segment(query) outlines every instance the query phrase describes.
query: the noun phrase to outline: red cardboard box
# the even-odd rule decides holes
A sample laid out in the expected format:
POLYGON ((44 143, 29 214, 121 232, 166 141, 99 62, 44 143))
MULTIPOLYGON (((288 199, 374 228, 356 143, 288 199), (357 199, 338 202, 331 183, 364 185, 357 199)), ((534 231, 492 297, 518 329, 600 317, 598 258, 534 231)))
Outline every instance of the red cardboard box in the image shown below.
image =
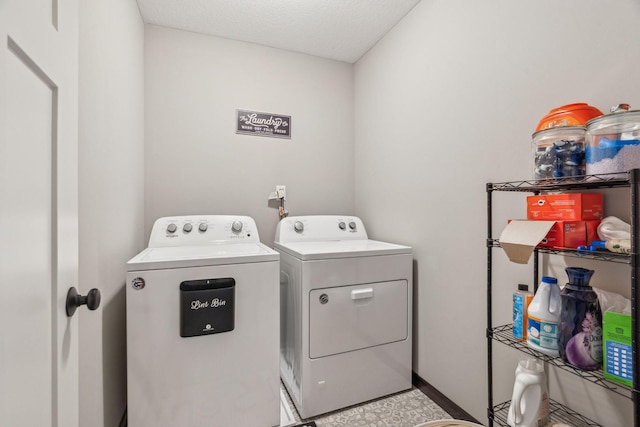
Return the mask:
POLYGON ((569 220, 573 221, 586 220, 601 220, 603 217, 603 195, 596 193, 569 193, 565 194, 550 194, 527 196, 527 219, 534 220, 569 220))
POLYGON ((577 248, 578 246, 587 245, 594 240, 599 240, 597 233, 597 227, 601 220, 588 220, 586 221, 557 221, 552 227, 543 240, 536 246, 539 248, 552 248, 556 249, 567 248, 577 248))

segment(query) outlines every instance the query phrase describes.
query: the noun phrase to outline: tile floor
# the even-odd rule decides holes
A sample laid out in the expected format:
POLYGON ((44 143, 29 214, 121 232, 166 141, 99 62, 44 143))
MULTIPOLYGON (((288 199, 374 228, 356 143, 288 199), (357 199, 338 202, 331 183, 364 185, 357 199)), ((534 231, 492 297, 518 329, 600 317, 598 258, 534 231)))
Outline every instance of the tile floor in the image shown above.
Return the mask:
POLYGON ((418 424, 430 421, 453 418, 417 388, 412 389, 362 404, 306 420, 301 421, 286 391, 283 386, 283 394, 294 418, 294 422, 288 421, 280 427, 301 423, 303 421, 315 421, 318 427, 413 427, 418 424))

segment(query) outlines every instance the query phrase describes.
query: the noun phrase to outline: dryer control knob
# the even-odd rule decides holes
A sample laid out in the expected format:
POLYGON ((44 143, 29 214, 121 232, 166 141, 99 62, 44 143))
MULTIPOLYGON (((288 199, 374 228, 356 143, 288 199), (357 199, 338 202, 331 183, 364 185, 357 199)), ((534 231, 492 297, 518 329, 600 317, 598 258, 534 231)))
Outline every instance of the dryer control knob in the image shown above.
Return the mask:
POLYGON ((346 226, 345 222, 340 221, 342 222, 339 223, 339 227, 341 230, 345 230, 346 226))
POLYGON ((304 230, 304 224, 300 221, 296 221, 294 224, 294 228, 295 232, 300 233, 304 230))
POLYGON ((352 221, 353 222, 349 222, 349 228, 352 230, 356 230, 356 223, 352 221))
POLYGON ((185 225, 184 223, 183 230, 186 234, 187 233, 191 232, 193 227, 192 228, 192 224, 188 223, 186 223, 185 225))
POLYGON ((232 231, 238 233, 242 230, 243 226, 243 224, 241 221, 237 220, 232 223, 232 231))
POLYGON ((174 223, 170 223, 167 227, 167 232, 171 234, 176 232, 177 228, 177 227, 174 223))
POLYGON ((203 223, 205 222, 201 223, 200 223, 199 227, 199 231, 203 232, 207 231, 208 227, 207 223, 203 223))

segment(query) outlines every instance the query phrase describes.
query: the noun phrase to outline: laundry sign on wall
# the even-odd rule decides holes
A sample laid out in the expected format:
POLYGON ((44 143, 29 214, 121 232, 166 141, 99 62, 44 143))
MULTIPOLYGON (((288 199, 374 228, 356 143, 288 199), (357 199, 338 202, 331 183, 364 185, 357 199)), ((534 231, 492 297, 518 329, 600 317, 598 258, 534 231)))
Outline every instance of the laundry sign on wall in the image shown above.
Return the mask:
POLYGON ((291 139, 291 116, 238 109, 236 111, 236 134, 247 134, 261 136, 284 138, 291 139))

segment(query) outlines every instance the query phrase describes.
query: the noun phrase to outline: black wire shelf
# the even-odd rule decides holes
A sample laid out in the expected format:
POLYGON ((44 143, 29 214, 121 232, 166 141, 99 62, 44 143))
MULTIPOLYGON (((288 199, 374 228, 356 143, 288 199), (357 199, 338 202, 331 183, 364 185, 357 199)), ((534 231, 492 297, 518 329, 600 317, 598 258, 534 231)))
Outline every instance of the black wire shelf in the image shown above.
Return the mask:
POLYGON ((541 360, 560 369, 578 376, 590 382, 598 385, 608 390, 630 399, 632 398, 632 389, 624 385, 610 381, 604 378, 602 369, 591 371, 580 370, 565 362, 560 357, 552 357, 531 348, 524 341, 516 340, 513 336, 511 323, 493 328, 492 330, 487 331, 487 335, 494 340, 541 360))
MULTIPOLYGON (((631 254, 612 253, 606 250, 596 251, 577 251, 576 249, 568 248, 557 249, 543 248, 538 248, 539 254, 550 254, 574 257, 589 260, 595 260, 627 264, 631 264, 632 256, 631 254)), ((487 244, 488 247, 501 247, 500 243, 498 239, 488 239, 487 244)))
MULTIPOLYGON (((551 399, 550 398, 549 405, 551 422, 556 423, 561 423, 569 425, 573 427, 604 427, 600 425, 565 406, 551 399)), ((510 401, 508 401, 495 406, 493 409, 492 419, 496 424, 504 427, 508 427, 507 420, 510 401)))
MULTIPOLYGON (((487 411, 489 427, 496 425, 507 427, 507 418, 510 401, 496 406, 493 397, 493 342, 497 341, 530 356, 541 360, 555 369, 565 371, 609 391, 631 400, 633 404, 633 427, 640 427, 640 364, 635 356, 640 354, 640 315, 638 311, 640 302, 640 167, 624 173, 574 176, 557 179, 509 181, 486 184, 487 200, 487 325, 486 330, 488 363, 487 367, 488 381, 487 411), (628 195, 631 218, 631 254, 620 254, 607 251, 578 251, 572 248, 555 249, 545 248, 536 248, 531 259, 534 277, 533 283, 537 283, 540 270, 541 254, 550 254, 582 259, 626 264, 631 267, 630 278, 632 313, 633 382, 634 388, 605 379, 602 370, 592 371, 583 371, 575 368, 557 357, 550 357, 527 346, 526 342, 519 341, 513 337, 511 324, 495 327, 492 318, 492 277, 493 249, 502 247, 500 241, 493 238, 493 230, 492 217, 494 192, 514 192, 538 194, 569 191, 581 191, 589 189, 605 189, 628 188, 628 195)), ((558 402, 551 400, 552 421, 575 426, 600 426, 597 424, 558 402)))
POLYGON ((487 191, 501 191, 524 192, 543 192, 578 189, 610 188, 619 187, 630 187, 630 179, 627 177, 621 177, 620 173, 614 174, 586 175, 561 178, 561 180, 529 180, 492 183, 487 183, 487 191))

